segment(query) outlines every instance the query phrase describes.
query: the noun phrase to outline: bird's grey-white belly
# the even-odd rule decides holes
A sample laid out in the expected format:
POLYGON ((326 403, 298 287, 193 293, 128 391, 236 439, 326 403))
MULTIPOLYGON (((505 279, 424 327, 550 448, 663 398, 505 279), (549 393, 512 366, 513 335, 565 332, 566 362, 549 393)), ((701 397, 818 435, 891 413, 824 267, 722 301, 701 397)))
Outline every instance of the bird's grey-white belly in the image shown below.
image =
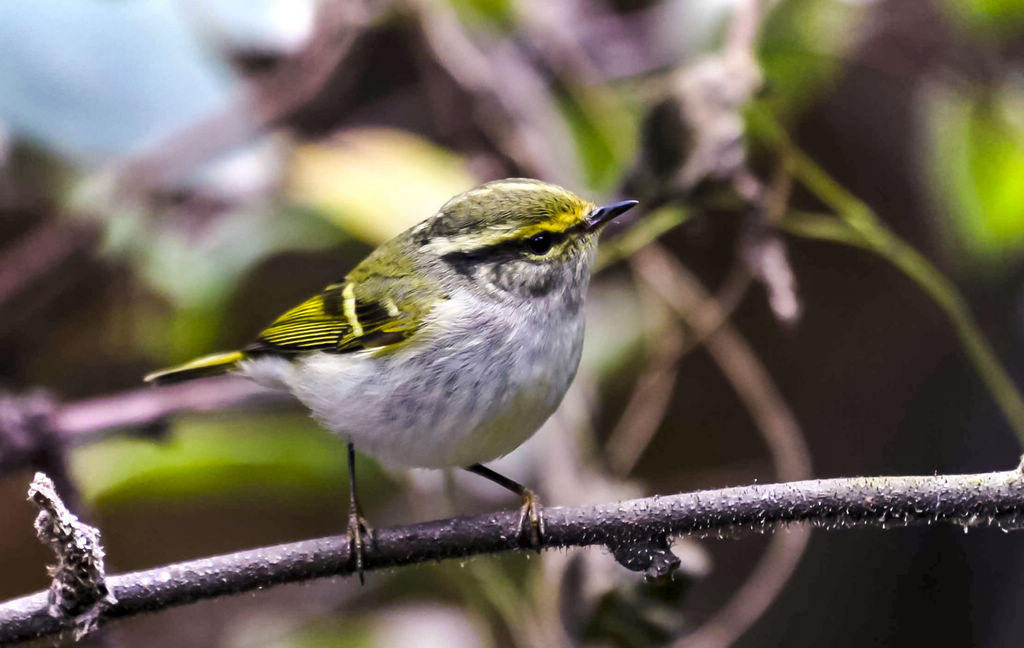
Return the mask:
POLYGON ((284 382, 326 428, 353 442, 356 448, 388 464, 436 468, 467 465, 488 461, 511 451, 533 434, 556 409, 577 370, 583 338, 582 313, 560 313, 532 314, 491 312, 457 318, 458 323, 435 331, 421 331, 402 349, 395 351, 364 351, 344 354, 314 353, 285 368, 258 365, 263 359, 250 362, 242 369, 259 382, 269 382, 261 374, 277 374, 273 380, 284 382))

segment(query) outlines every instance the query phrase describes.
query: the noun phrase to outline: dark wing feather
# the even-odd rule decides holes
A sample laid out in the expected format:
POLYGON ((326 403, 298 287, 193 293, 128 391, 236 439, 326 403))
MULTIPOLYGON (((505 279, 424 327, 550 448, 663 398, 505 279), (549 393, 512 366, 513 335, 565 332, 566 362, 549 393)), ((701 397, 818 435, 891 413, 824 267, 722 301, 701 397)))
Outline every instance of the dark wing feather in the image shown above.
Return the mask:
POLYGON ((256 341, 243 350, 248 353, 271 353, 290 354, 314 351, 342 352, 386 346, 400 342, 414 333, 421 321, 415 308, 404 308, 385 292, 367 290, 349 281, 330 285, 321 292, 281 315, 261 333, 256 341), (372 293, 374 296, 360 296, 360 292, 372 293))

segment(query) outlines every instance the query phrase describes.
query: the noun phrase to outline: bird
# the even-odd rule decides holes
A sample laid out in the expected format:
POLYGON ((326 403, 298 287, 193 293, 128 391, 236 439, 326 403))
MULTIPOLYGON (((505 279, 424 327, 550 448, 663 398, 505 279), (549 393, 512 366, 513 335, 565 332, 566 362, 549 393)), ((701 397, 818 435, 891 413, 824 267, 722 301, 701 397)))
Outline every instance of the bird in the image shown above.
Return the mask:
POLYGON ((465 468, 522 497, 520 525, 523 542, 538 549, 543 530, 537 495, 529 488, 483 465, 519 447, 554 413, 576 374, 584 339, 584 303, 603 226, 639 203, 629 199, 600 207, 559 186, 530 178, 509 178, 485 183, 448 200, 436 213, 380 245, 344 277, 276 318, 248 345, 236 351, 208 355, 146 376, 145 382, 161 385, 226 373, 238 374, 269 388, 289 392, 309 409, 314 419, 346 442, 349 473, 348 533, 351 560, 362 581, 364 544, 373 534, 361 512, 356 492, 355 451, 366 454, 391 467, 465 468))

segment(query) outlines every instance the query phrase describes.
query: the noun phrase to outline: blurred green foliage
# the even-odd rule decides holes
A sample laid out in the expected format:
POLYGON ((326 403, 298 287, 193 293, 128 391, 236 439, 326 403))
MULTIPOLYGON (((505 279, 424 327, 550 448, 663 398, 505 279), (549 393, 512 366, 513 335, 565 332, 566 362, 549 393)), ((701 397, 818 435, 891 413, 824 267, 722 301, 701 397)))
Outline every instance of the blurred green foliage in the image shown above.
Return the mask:
POLYGON ((766 16, 757 52, 767 86, 765 93, 776 113, 788 119, 795 118, 829 88, 843 70, 844 58, 854 43, 859 22, 865 14, 865 7, 853 2, 823 2, 819 0, 786 0, 779 2, 766 16))
POLYGON ((939 208, 937 212, 946 219, 945 240, 958 259, 970 266, 992 268, 1024 253, 1024 157, 1024 90, 1014 85, 1006 84, 992 89, 958 86, 937 88, 926 96, 926 125, 929 145, 926 158, 928 183, 939 208))
MULTIPOLYGON (((315 494, 339 501, 347 490, 347 474, 344 444, 316 424, 304 414, 259 414, 233 417, 229 416, 181 417, 175 419, 164 440, 121 437, 77 448, 73 455, 73 469, 85 499, 106 511, 124 503, 150 500, 204 498, 216 493, 223 498, 253 492, 280 498, 307 498, 315 494)), ((360 458, 359 475, 371 502, 390 489, 384 486, 388 481, 372 461, 360 458)))
POLYGON ((1007 40, 1016 36, 1024 22, 1024 3, 1020 0, 943 0, 944 9, 952 16, 951 24, 970 35, 975 35, 983 38, 990 37, 1007 40))
POLYGON ((583 180, 593 191, 606 192, 613 190, 635 158, 639 118, 639 106, 630 107, 607 86, 569 86, 561 97, 560 104, 577 150, 577 156, 583 169, 583 180))
POLYGON ((461 19, 473 24, 485 27, 496 27, 504 30, 513 26, 518 6, 517 0, 446 0, 455 10, 461 19))
MULTIPOLYGON (((371 631, 367 627, 366 621, 358 618, 346 618, 342 619, 333 619, 328 622, 315 623, 307 625, 299 631, 286 634, 277 648, 369 648, 378 645, 373 639, 371 631)), ((264 637, 253 637, 255 641, 264 637)))

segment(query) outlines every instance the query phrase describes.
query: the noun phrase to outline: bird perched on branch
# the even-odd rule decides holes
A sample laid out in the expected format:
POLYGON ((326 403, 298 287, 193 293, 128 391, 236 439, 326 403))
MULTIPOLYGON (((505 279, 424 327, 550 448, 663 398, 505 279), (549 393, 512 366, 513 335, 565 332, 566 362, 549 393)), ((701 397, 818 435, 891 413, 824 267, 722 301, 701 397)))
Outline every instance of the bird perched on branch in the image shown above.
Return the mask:
POLYGON ((436 214, 379 246, 343 279, 276 318, 251 345, 234 352, 214 354, 146 376, 147 383, 166 384, 229 372, 241 374, 263 385, 290 392, 310 409, 318 422, 347 441, 350 488, 349 532, 354 563, 362 578, 364 538, 371 533, 360 512, 355 488, 354 449, 392 465, 434 468, 463 467, 523 496, 523 537, 538 547, 542 530, 537 498, 532 491, 482 465, 507 453, 528 439, 557 408, 577 371, 584 335, 583 303, 593 265, 599 233, 606 223, 638 204, 627 200, 599 208, 560 187, 528 178, 492 181, 450 199, 436 214))

